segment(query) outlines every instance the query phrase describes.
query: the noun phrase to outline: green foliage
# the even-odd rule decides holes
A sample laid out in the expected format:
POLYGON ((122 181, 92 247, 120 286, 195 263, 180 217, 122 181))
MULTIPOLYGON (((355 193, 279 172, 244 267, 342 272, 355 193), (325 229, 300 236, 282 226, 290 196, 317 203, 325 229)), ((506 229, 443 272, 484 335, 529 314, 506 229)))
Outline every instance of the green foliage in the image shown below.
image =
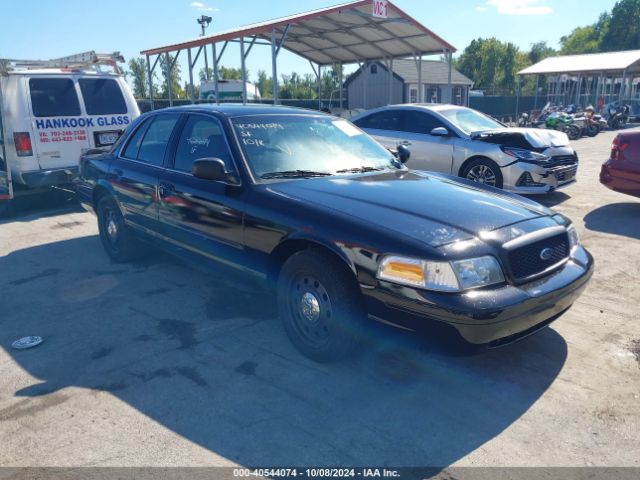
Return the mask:
POLYGON ((175 56, 168 55, 160 55, 159 65, 162 76, 162 84, 160 90, 160 98, 169 98, 169 93, 167 87, 167 79, 169 71, 169 66, 173 64, 170 75, 171 93, 173 98, 186 98, 186 91, 180 86, 181 68, 179 62, 174 62, 175 56))
POLYGON ((631 50, 640 49, 640 0, 620 0, 613 8, 611 15, 607 20, 607 27, 601 38, 601 51, 631 50))
POLYGON ((258 70, 258 77, 257 86, 262 98, 273 98, 273 83, 271 78, 267 74, 264 70, 258 70))
POLYGON ((505 43, 493 38, 486 39, 478 38, 473 41, 454 62, 455 68, 465 75, 474 80, 476 88, 488 90, 498 90, 502 93, 515 94, 516 86, 516 72, 529 64, 528 56, 524 54, 513 44, 509 42, 505 43))
MULTIPOLYGON (((128 64, 129 70, 125 72, 125 76, 132 86, 134 97, 140 99, 145 99, 149 97, 149 90, 147 68, 146 59, 143 57, 131 58, 128 64)), ((160 94, 158 87, 158 79, 156 74, 154 71, 153 78, 154 83, 153 88, 153 92, 154 98, 158 98, 160 94)))
POLYGON ((600 51, 600 39, 595 24, 588 26, 575 28, 569 35, 561 37, 560 41, 561 47, 560 54, 565 55, 592 53, 600 51))

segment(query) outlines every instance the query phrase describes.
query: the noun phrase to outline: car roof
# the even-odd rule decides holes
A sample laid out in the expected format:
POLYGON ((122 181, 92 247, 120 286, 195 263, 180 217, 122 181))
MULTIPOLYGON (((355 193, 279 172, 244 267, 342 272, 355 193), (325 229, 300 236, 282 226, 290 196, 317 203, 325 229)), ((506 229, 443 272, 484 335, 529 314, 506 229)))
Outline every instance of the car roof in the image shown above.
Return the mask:
POLYGON ((279 106, 275 105, 255 104, 244 105, 240 104, 224 104, 220 105, 214 104, 193 104, 181 106, 165 108, 161 110, 155 110, 154 112, 160 111, 165 113, 174 112, 180 113, 189 112, 196 112, 217 113, 229 117, 253 115, 327 115, 319 111, 294 107, 279 106))

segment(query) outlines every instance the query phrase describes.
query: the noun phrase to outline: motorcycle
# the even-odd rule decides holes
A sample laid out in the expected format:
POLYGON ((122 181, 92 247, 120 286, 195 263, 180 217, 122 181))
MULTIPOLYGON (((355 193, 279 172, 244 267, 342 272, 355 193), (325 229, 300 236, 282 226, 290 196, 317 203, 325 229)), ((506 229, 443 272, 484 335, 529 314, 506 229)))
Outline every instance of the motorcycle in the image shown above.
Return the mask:
POLYGON ((625 104, 622 104, 617 106, 613 106, 609 108, 608 117, 607 121, 608 125, 611 129, 618 129, 626 127, 624 126, 629 122, 630 106, 625 104))
POLYGON ((546 128, 558 130, 565 132, 570 140, 576 140, 580 138, 585 125, 584 119, 576 119, 569 114, 563 111, 555 111, 550 113, 546 119, 545 124, 546 128))

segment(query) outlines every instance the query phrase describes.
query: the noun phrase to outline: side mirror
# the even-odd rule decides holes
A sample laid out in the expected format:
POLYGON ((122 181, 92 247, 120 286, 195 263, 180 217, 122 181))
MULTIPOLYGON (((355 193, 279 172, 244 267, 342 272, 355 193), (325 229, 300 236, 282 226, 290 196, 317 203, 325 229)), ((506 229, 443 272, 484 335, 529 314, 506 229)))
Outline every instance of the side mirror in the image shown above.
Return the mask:
POLYGON ((202 179, 216 181, 226 181, 228 178, 224 163, 220 158, 202 158, 193 162, 192 171, 193 176, 202 179))
POLYGON ((446 128, 442 127, 438 127, 431 130, 430 135, 435 136, 442 137, 446 137, 451 136, 449 132, 446 128))
POLYGON ((408 147, 404 145, 399 145, 397 146, 398 160, 403 164, 405 164, 410 158, 411 153, 408 147))

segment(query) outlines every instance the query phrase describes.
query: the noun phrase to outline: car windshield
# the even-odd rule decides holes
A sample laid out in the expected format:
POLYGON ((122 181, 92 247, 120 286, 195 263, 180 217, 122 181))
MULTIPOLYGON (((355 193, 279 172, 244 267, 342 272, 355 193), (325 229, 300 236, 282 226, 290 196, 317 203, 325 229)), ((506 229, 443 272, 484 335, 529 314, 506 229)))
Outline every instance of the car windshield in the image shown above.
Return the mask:
POLYGON ((404 169, 403 165, 387 150, 366 134, 346 120, 332 117, 311 115, 263 115, 257 116, 232 118, 232 122, 250 168, 256 178, 267 178, 304 177, 360 173, 390 169, 404 169))
POLYGON ((452 123, 463 131, 468 134, 481 131, 499 128, 503 128, 504 126, 494 119, 488 116, 474 110, 465 108, 450 108, 452 109, 440 110, 439 113, 452 123))

